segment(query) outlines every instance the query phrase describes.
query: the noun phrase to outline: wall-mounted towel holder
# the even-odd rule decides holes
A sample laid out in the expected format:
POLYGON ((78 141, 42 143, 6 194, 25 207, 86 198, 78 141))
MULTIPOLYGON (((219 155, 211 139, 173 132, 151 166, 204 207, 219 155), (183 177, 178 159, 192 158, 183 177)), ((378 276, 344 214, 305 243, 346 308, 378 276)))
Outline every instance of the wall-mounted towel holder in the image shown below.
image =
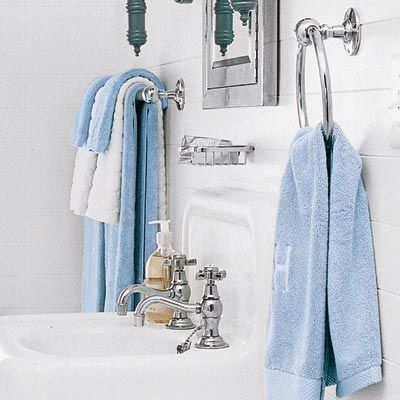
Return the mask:
POLYGON ((321 87, 323 111, 323 117, 322 126, 327 143, 331 138, 333 122, 331 87, 331 82, 327 57, 323 40, 330 38, 337 38, 342 39, 346 53, 351 56, 356 55, 359 49, 361 41, 361 25, 358 13, 354 8, 349 8, 346 12, 343 24, 335 26, 320 25, 319 21, 309 18, 303 19, 296 24, 295 31, 298 43, 296 70, 296 90, 297 108, 300 127, 309 126, 306 103, 305 84, 305 67, 306 47, 312 43, 316 54, 321 87))
POLYGON ((173 100, 175 103, 179 111, 183 110, 185 106, 185 85, 183 79, 179 79, 176 84, 175 88, 171 90, 160 90, 155 86, 151 85, 138 92, 137 99, 143 101, 147 103, 155 103, 163 99, 173 100))
POLYGON ((207 166, 224 165, 244 165, 247 163, 248 155, 253 152, 254 152, 255 148, 249 145, 233 145, 230 140, 189 136, 184 136, 180 147, 178 148, 179 152, 178 164, 186 164, 207 166))

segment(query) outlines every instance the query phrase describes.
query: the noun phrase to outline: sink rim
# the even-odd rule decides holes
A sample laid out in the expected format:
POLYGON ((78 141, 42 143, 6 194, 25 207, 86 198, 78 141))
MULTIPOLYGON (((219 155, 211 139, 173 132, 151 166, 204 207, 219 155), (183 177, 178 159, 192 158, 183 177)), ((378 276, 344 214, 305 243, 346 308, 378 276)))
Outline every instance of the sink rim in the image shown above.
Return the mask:
POLYGON ((15 359, 26 362, 30 362, 36 365, 41 364, 68 364, 94 367, 94 365, 121 366, 122 361, 124 366, 135 365, 149 362, 170 362, 179 358, 184 360, 214 357, 235 357, 243 354, 243 345, 229 338, 231 347, 224 349, 212 351, 200 350, 193 347, 189 352, 179 355, 175 354, 175 346, 184 341, 192 331, 180 331, 168 330, 162 325, 153 325, 147 324, 142 328, 134 328, 133 323, 133 317, 130 312, 127 317, 122 317, 112 313, 66 313, 64 314, 47 314, 4 316, 0 316, 0 362, 9 359, 15 359), (35 335, 52 325, 56 325, 56 331, 61 329, 63 324, 75 323, 77 331, 81 325, 87 328, 94 324, 98 324, 108 332, 121 330, 125 333, 132 330, 132 334, 141 336, 150 334, 155 335, 154 340, 166 336, 168 342, 174 343, 174 347, 167 353, 157 353, 118 355, 104 355, 94 356, 90 355, 74 356, 47 353, 25 346, 22 341, 32 332, 36 331, 35 335))

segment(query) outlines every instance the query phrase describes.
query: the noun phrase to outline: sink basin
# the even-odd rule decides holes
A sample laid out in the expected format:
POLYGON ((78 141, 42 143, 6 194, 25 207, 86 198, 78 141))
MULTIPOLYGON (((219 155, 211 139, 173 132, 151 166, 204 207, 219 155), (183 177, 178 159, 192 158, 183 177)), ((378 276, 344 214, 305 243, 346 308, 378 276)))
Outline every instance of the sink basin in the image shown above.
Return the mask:
POLYGON ((189 396, 194 399, 201 399, 204 393, 208 399, 223 400, 228 392, 231 399, 243 399, 234 388, 238 388, 243 377, 241 371, 247 366, 249 372, 252 366, 243 357, 243 344, 231 340, 231 348, 216 351, 192 349, 183 355, 176 354, 176 346, 185 340, 190 331, 173 331, 160 326, 146 325, 142 328, 134 328, 132 314, 122 317, 109 313, 102 314, 67 314, 0 317, 0 400, 106 400, 124 398, 129 396, 151 400, 177 400, 176 391, 170 389, 175 385, 183 392, 190 394, 195 386, 199 388, 198 396, 189 396), (237 371, 232 370, 232 363, 236 363, 237 371), (226 391, 226 384, 235 385, 226 391))
POLYGON ((94 357, 124 357, 157 354, 173 354, 177 344, 177 335, 170 335, 158 326, 141 329, 133 329, 128 321, 110 314, 106 317, 94 316, 82 318, 77 315, 72 318, 61 319, 53 319, 40 325, 36 323, 36 329, 30 333, 22 323, 21 326, 21 336, 17 339, 26 355, 31 351, 47 355, 82 359, 94 357))

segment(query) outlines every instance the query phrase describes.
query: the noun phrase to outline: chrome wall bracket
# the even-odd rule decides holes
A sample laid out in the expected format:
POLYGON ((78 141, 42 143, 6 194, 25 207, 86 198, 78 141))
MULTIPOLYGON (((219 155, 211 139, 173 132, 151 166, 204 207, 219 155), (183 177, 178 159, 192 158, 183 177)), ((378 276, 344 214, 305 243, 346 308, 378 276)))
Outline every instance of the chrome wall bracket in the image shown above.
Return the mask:
POLYGON ((313 45, 315 52, 318 66, 321 89, 323 118, 322 119, 322 127, 327 146, 330 146, 333 128, 333 116, 332 105, 331 82, 328 62, 324 44, 324 40, 331 38, 335 38, 342 39, 346 53, 350 56, 356 55, 359 51, 361 40, 361 25, 357 11, 353 8, 349 8, 346 12, 342 25, 331 26, 325 25, 320 25, 318 21, 310 18, 303 19, 296 24, 295 28, 295 32, 298 44, 296 67, 296 99, 298 116, 300 127, 309 126, 306 101, 305 78, 306 49, 308 45, 313 45))
POLYGON ((155 86, 149 86, 138 92, 138 98, 143 101, 147 103, 155 103, 163 99, 173 100, 175 103, 179 111, 181 111, 184 109, 186 100, 185 91, 185 85, 183 79, 179 79, 176 84, 175 88, 171 90, 160 90, 155 86))
POLYGON ((354 8, 349 8, 345 14, 343 23, 340 25, 329 26, 325 24, 321 25, 318 21, 310 18, 303 19, 296 24, 295 31, 296 37, 299 43, 305 46, 311 45, 311 38, 308 30, 312 27, 316 27, 320 32, 322 39, 327 40, 325 39, 333 38, 342 39, 345 51, 350 57, 358 54, 361 42, 361 25, 359 16, 357 12, 354 8))

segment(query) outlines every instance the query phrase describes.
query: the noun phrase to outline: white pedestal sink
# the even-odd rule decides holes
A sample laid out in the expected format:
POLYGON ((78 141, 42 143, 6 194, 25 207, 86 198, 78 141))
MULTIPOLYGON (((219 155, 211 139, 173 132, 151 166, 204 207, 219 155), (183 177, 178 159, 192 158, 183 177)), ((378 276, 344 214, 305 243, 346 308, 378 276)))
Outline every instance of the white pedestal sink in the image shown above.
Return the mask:
MULTIPOLYGON (((227 270, 227 278, 217 284, 224 307, 220 328, 221 334, 230 345, 228 349, 212 350, 199 350, 194 348, 183 354, 176 354, 176 346, 186 338, 191 331, 172 331, 159 326, 133 327, 133 314, 123 317, 112 314, 72 314, 0 317, 0 400, 186 400, 265 400, 265 391, 263 358, 264 354, 273 244, 274 211, 276 198, 274 194, 260 194, 228 189, 216 189, 196 193, 187 204, 184 220, 184 250, 188 256, 198 258, 199 265, 213 263, 227 270)), ((204 282, 193 281, 194 269, 189 268, 188 274, 192 287, 192 301, 200 301, 204 282)))

